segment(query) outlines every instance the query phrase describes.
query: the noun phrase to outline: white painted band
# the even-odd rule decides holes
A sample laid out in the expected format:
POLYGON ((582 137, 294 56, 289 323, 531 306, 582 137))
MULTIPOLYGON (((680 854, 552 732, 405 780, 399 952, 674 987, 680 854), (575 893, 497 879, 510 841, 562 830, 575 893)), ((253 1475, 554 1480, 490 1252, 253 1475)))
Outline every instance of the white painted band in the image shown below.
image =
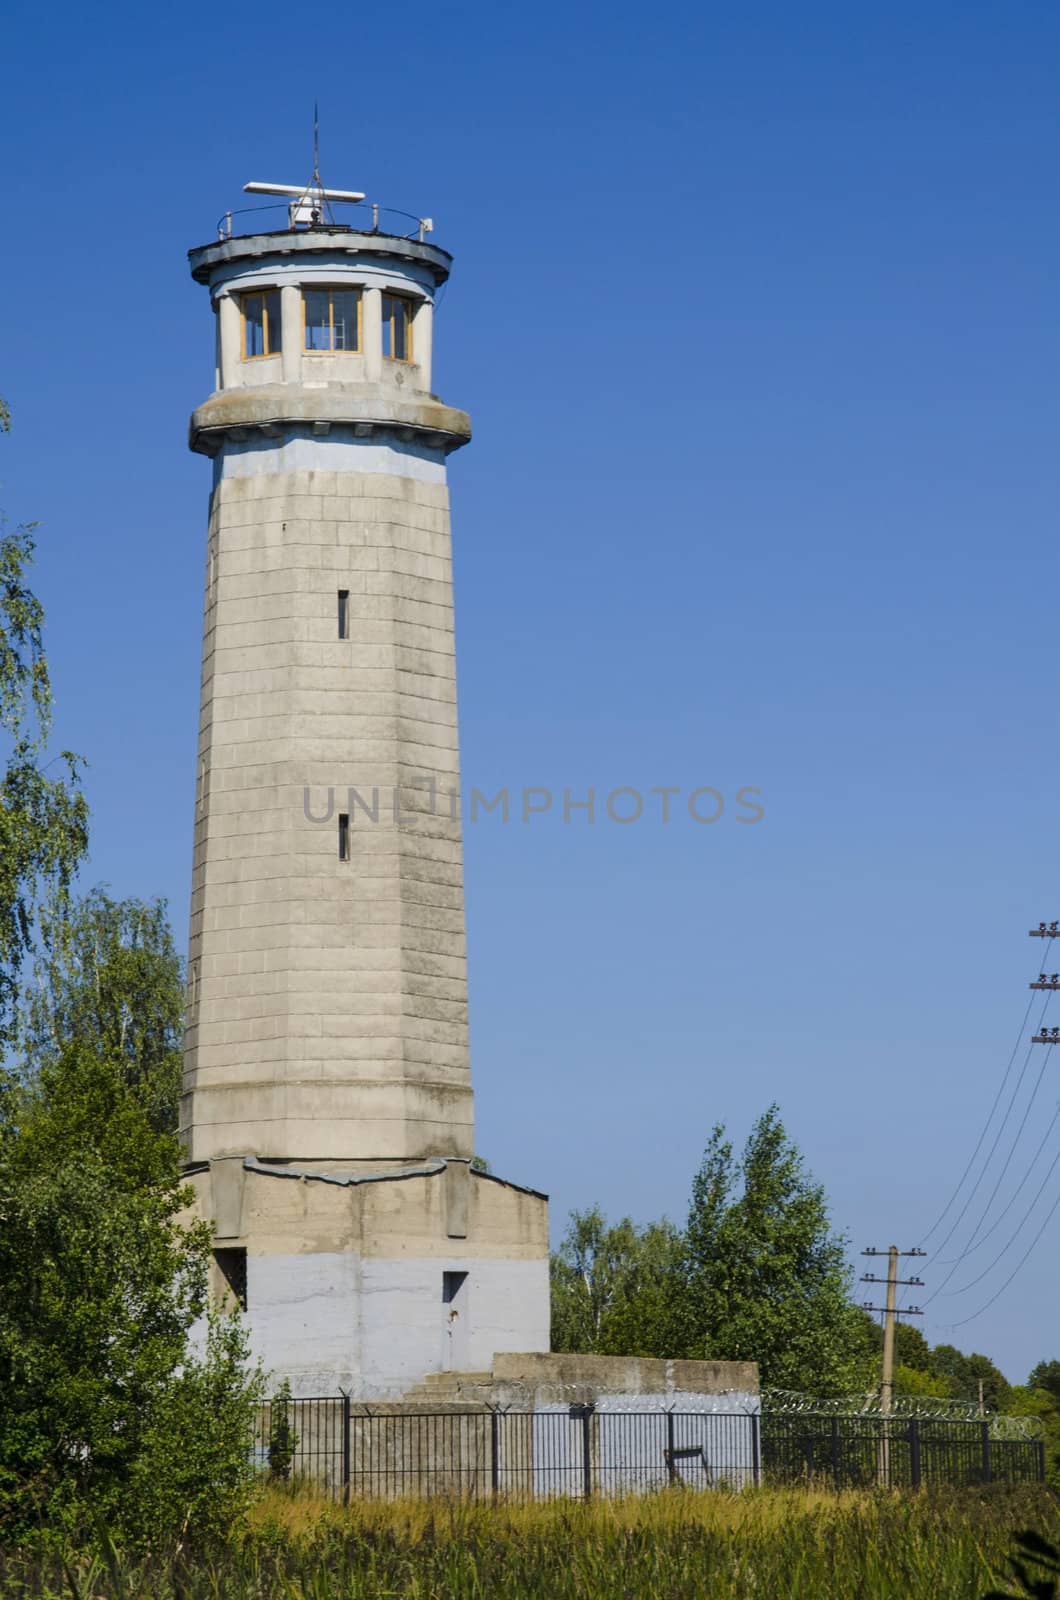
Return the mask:
POLYGON ((311 470, 390 475, 443 486, 447 480, 443 450, 411 441, 381 441, 372 438, 358 439, 350 428, 336 426, 325 436, 288 435, 271 438, 259 435, 238 442, 228 437, 214 460, 214 484, 226 479, 255 477, 311 470))

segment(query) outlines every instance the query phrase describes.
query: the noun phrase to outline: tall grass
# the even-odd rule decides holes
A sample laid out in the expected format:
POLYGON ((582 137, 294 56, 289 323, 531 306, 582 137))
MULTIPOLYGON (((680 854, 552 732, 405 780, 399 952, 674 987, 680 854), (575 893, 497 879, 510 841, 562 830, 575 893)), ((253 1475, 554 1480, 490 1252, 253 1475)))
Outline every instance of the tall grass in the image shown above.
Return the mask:
POLYGON ((268 1494, 225 1548, 196 1552, 183 1550, 134 1559, 103 1546, 96 1555, 48 1549, 0 1552, 0 1595, 78 1600, 483 1600, 693 1600, 755 1600, 976 1600, 1002 1578, 1015 1531, 1029 1527, 1055 1542, 1060 1536, 1060 1503, 1040 1488, 988 1488, 917 1494, 762 1490, 737 1494, 668 1490, 652 1496, 591 1503, 557 1502, 515 1506, 428 1502, 371 1502, 344 1509, 297 1494, 268 1494))

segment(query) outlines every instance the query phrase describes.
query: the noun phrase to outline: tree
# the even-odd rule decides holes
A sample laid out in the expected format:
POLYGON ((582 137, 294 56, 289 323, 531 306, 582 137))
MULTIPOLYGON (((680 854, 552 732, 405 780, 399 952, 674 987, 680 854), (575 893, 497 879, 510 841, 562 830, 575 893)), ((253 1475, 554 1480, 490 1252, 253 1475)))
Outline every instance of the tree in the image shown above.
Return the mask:
MULTIPOLYGON (((87 807, 79 785, 79 759, 67 750, 44 761, 51 722, 52 699, 49 672, 43 645, 43 608, 25 580, 35 551, 32 525, 9 530, 0 515, 0 731, 7 741, 6 759, 0 772, 0 1046, 10 1041, 20 971, 38 929, 40 907, 47 898, 61 906, 87 847, 87 807)), ((10 418, 0 403, 0 430, 6 431, 10 418)))
MULTIPOLYGON (((952 1385, 948 1377, 934 1373, 931 1366, 931 1347, 918 1327, 899 1318, 895 1331, 895 1363, 893 1375, 894 1392, 899 1395, 922 1397, 949 1398, 952 1393, 952 1385)), ((882 1376, 880 1365, 882 1359, 883 1333, 882 1324, 865 1314, 870 1327, 872 1348, 875 1353, 876 1366, 873 1382, 878 1384, 882 1376)))
POLYGON ((896 1395, 946 1399, 952 1398, 952 1385, 949 1379, 932 1373, 922 1368, 899 1363, 893 1369, 893 1388, 896 1395))
POLYGON ((36 963, 35 984, 23 1000, 20 1039, 27 1076, 31 1082, 74 1038, 104 1059, 120 1065, 126 1082, 158 1132, 176 1131, 181 1086, 184 1009, 184 976, 163 901, 113 900, 100 885, 79 902, 64 907, 55 919, 43 918, 47 937, 36 963))
POLYGON ((1004 1411, 1010 1400, 1011 1385, 989 1357, 979 1353, 965 1354, 952 1345, 941 1344, 932 1348, 930 1368, 933 1375, 948 1380, 952 1398, 969 1403, 979 1403, 981 1381, 983 1404, 987 1410, 1004 1411))
POLYGON ((628 1217, 611 1226, 597 1206, 584 1212, 572 1212, 560 1250, 551 1259, 553 1350, 618 1355, 663 1356, 673 1353, 669 1350, 669 1327, 680 1256, 680 1239, 677 1230, 665 1220, 639 1229, 628 1217))
MULTIPOLYGON (((0 762, 0 1046, 10 1047, 22 1022, 23 1073, 4 1071, 0 1101, 0 1532, 15 1535, 50 1514, 115 1527, 134 1540, 155 1543, 167 1534, 218 1535, 243 1502, 252 1476, 252 1425, 262 1386, 260 1375, 248 1371, 245 1334, 238 1320, 205 1311, 211 1227, 183 1219, 193 1195, 180 1181, 174 1110, 180 1022, 180 969, 161 905, 111 901, 100 889, 73 912, 68 891, 87 844, 87 810, 78 783, 78 760, 67 752, 44 762, 52 706, 40 605, 25 581, 34 548, 31 529, 6 532, 0 522, 0 727, 10 747, 0 762), (19 992, 24 963, 32 949, 42 981, 32 1001, 19 992), (189 1342, 196 1322, 206 1325, 196 1351, 189 1342)), ((9 419, 0 402, 0 432, 9 419)))
POLYGON ((832 1233, 824 1191, 806 1172, 803 1157, 787 1135, 775 1104, 756 1122, 737 1166, 723 1127, 715 1126, 694 1184, 684 1243, 684 1353, 697 1358, 757 1360, 763 1384, 825 1394, 865 1387, 870 1369, 871 1347, 863 1314, 850 1302, 851 1274, 845 1261, 845 1241, 832 1233))
MULTIPOLYGON (((919 1328, 906 1321, 899 1319, 896 1327, 895 1342, 895 1352, 896 1362, 910 1369, 928 1373, 931 1369, 931 1346, 919 1328)), ((882 1351, 882 1327, 879 1331, 880 1346, 882 1351)))
POLYGON ((1060 1489, 1060 1360, 1040 1361, 1030 1372, 1026 1386, 1013 1386, 1007 1409, 1015 1415, 1036 1417, 1042 1425, 1046 1449, 1047 1481, 1054 1490, 1060 1489))
POLYGON ((9 1099, 0 1131, 0 1477, 0 1526, 16 1529, 38 1513, 92 1512, 135 1537, 156 1537, 166 1516, 186 1519, 193 1500, 201 1523, 208 1526, 211 1506, 226 1514, 245 1489, 249 1471, 249 1417, 261 1385, 246 1373, 238 1323, 214 1319, 204 1356, 189 1354, 189 1332, 205 1310, 210 1226, 180 1221, 191 1194, 180 1182, 176 1137, 153 1128, 120 1062, 73 1041, 43 1064, 33 1094, 9 1099))
POLYGON ((1043 1390, 1052 1395, 1055 1401, 1060 1405, 1060 1360, 1039 1361, 1029 1375, 1027 1382, 1029 1388, 1043 1390))

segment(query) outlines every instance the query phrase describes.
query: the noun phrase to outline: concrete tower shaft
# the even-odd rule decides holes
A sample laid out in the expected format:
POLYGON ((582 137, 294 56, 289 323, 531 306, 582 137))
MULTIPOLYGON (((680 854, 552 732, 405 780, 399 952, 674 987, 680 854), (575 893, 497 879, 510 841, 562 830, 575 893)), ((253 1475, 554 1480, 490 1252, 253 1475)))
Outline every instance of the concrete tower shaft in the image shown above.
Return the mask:
POLYGON ((238 1155, 272 1162, 373 1163, 470 1156, 473 1150, 460 823, 441 796, 460 787, 446 455, 470 438, 469 419, 430 393, 434 294, 448 275, 450 256, 423 242, 327 226, 223 240, 190 252, 193 277, 209 287, 217 319, 216 387, 191 418, 190 447, 214 458, 207 560, 183 1125, 190 1163, 238 1155))

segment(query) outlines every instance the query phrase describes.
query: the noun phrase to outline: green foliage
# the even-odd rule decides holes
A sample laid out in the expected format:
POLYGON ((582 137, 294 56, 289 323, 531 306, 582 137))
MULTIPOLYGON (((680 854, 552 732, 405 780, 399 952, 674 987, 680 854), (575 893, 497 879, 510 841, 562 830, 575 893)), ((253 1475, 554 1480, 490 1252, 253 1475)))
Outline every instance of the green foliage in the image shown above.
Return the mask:
POLYGON ((290 1476, 298 1441, 291 1419, 291 1385, 285 1378, 272 1398, 269 1411, 268 1461, 270 1478, 285 1482, 290 1476))
MULTIPOLYGON (((36 546, 31 525, 8 529, 0 515, 0 732, 6 739, 6 756, 0 771, 0 1045, 10 1041, 20 971, 37 932, 40 909, 47 898, 61 906, 87 847, 87 807, 79 785, 79 759, 67 750, 44 761, 51 719, 52 699, 47 661, 43 646, 43 608, 26 581, 36 546)), ((9 415, 0 404, 0 431, 7 430, 9 415)))
POLYGON ((173 1373, 150 1414, 122 1496, 119 1518, 131 1540, 150 1549, 167 1540, 193 1538, 197 1546, 221 1544, 249 1507, 257 1482, 250 1446, 265 1385, 259 1371, 248 1375, 249 1357, 246 1327, 238 1316, 210 1314, 203 1356, 185 1359, 173 1373))
MULTIPOLYGON (((203 1361, 188 1356, 188 1331, 204 1309, 211 1233, 205 1224, 179 1221, 190 1194, 179 1182, 176 1138, 153 1129, 125 1076, 122 1065, 74 1043, 43 1065, 32 1094, 22 1098, 0 1133, 0 1467, 0 1525, 23 1526, 28 1518, 65 1507, 71 1516, 100 1514, 135 1538, 157 1528, 164 1505, 185 1518, 207 1512, 207 1500, 187 1494, 189 1481, 203 1482, 202 1471, 248 1458, 247 1408, 256 1386, 242 1374, 236 1332, 216 1323, 203 1361), (183 1415, 188 1436, 182 1448, 165 1447, 165 1435, 180 1434, 183 1415)), ((242 1494, 244 1473, 211 1478, 217 1504, 242 1494)))
POLYGON ((43 918, 47 941, 36 962, 35 983, 22 1003, 19 1033, 27 1077, 32 1081, 72 1038, 105 1059, 120 1064, 126 1082, 157 1132, 176 1131, 181 1083, 184 1010, 184 976, 163 901, 114 900, 99 886, 80 901, 62 908, 60 916, 43 918))
MULTIPOLYGON (((832 1232, 824 1189, 807 1173, 802 1155, 786 1133, 775 1105, 757 1121, 738 1161, 722 1126, 713 1130, 693 1186, 686 1228, 681 1232, 665 1221, 638 1227, 629 1217, 610 1225, 598 1207, 572 1212, 564 1238, 551 1263, 553 1350, 588 1353, 756 1361, 762 1385, 820 1395, 864 1393, 879 1386, 883 1330, 870 1314, 853 1304, 845 1240, 832 1232)), ((1032 1375, 1038 1397, 1027 1406, 1014 1406, 1016 1392, 990 1358, 943 1344, 933 1349, 916 1326, 900 1320, 896 1330, 895 1392, 978 1404, 980 1379, 986 1410, 1041 1415, 1058 1433, 1050 1476, 1060 1489, 1060 1362, 1042 1363, 1032 1375)))
MULTIPOLYGON (((895 1361, 907 1368, 927 1373, 931 1371, 931 1347, 919 1328, 908 1322, 900 1319, 897 1324, 895 1335, 895 1361)), ((882 1328, 879 1328, 879 1338, 882 1349, 882 1328)))
MULTIPOLYGON (((898 1320, 895 1333, 894 1393, 901 1395, 944 1398, 951 1398, 953 1386, 950 1377, 934 1372, 931 1361, 931 1347, 918 1328, 906 1321, 898 1320)), ((880 1322, 866 1313, 871 1348, 875 1353, 874 1369, 869 1386, 874 1387, 879 1383, 883 1341, 883 1330, 880 1322)))
POLYGON ((894 1392, 899 1395, 930 1397, 945 1399, 953 1398, 950 1380, 919 1367, 914 1367, 899 1363, 894 1368, 894 1392))
POLYGON ((824 1191, 807 1174, 802 1156, 786 1133, 775 1105, 756 1122, 738 1165, 722 1127, 715 1127, 695 1182, 684 1240, 683 1353, 696 1358, 757 1360, 763 1384, 830 1394, 863 1386, 871 1353, 864 1317, 850 1302, 851 1275, 845 1259, 845 1241, 832 1234, 824 1191))
POLYGON ((930 1351, 930 1370, 935 1376, 949 1380, 951 1397, 972 1404, 978 1404, 980 1380, 982 1384, 983 1403, 987 1410, 1004 1411, 1010 1402, 1011 1385, 989 1357, 978 1353, 966 1355, 952 1345, 940 1344, 930 1351))
POLYGON ((1019 1585, 1018 1592, 990 1591, 983 1600, 1021 1600, 1022 1596, 1034 1600, 1055 1600, 1060 1590, 1060 1548, 1033 1530, 1024 1530, 1016 1539, 1018 1553, 1010 1559, 1011 1572, 1019 1585))
POLYGON ((1060 1361, 1052 1360, 1038 1363, 1032 1370, 1028 1378, 1028 1386, 1033 1389, 1043 1390, 1053 1397, 1056 1402, 1060 1405, 1060 1361))
POLYGON ((1035 1416, 1042 1423, 1046 1452, 1046 1469, 1047 1481, 1054 1490, 1060 1491, 1060 1361, 1039 1362, 1030 1374, 1027 1385, 1012 1388, 1008 1409, 1015 1415, 1035 1416))
POLYGON ((553 1349, 598 1353, 758 1361, 764 1384, 828 1393, 871 1386, 875 1334, 870 1320, 849 1302, 850 1278, 842 1240, 831 1234, 823 1190, 806 1175, 801 1155, 786 1135, 775 1106, 756 1123, 739 1164, 721 1127, 714 1130, 694 1183, 687 1225, 682 1233, 666 1221, 638 1228, 628 1217, 611 1226, 597 1207, 572 1214, 565 1237, 552 1262, 553 1349))
POLYGON ((597 1206, 586 1211, 572 1213, 561 1247, 551 1261, 552 1347, 555 1351, 652 1356, 670 1355, 670 1326, 680 1260, 680 1237, 672 1225, 664 1221, 639 1229, 628 1217, 610 1227, 597 1206))
MULTIPOLYGON (((205 1309, 210 1228, 181 1218, 192 1195, 181 1184, 175 1134, 183 999, 180 967, 162 905, 113 901, 99 889, 73 909, 69 887, 87 846, 87 810, 78 785, 78 761, 67 752, 44 762, 52 705, 41 606, 25 579, 35 551, 31 528, 6 531, 0 521, 0 729, 9 747, 0 774, 0 1046, 22 1045, 22 1072, 2 1074, 0 1101, 0 1530, 14 1535, 49 1517, 71 1528, 108 1526, 140 1545, 192 1533, 200 1540, 219 1537, 244 1504, 251 1477, 251 1432, 262 1381, 248 1372, 245 1337, 237 1318, 210 1318, 200 1355, 189 1350, 189 1331, 205 1309), (34 950, 39 985, 31 998, 18 992, 24 961, 34 950)), ((0 432, 10 419, 0 403, 0 432)))
MULTIPOLYGON (((785 1600, 972 1600, 994 1586, 1006 1568, 1014 1531, 1025 1527, 1052 1546, 1060 1536, 1056 1500, 1045 1492, 992 1489, 901 1495, 759 1491, 741 1495, 686 1490, 586 1503, 563 1501, 526 1505, 357 1500, 347 1509, 283 1492, 269 1498, 270 1520, 236 1532, 223 1550, 157 1548, 140 1557, 104 1547, 102 1554, 25 1549, 0 1552, 0 1593, 49 1600, 254 1600, 494 1600, 687 1600, 785 1600)), ((1021 1558, 1027 1565, 1049 1550, 1023 1542, 1021 1558)))

